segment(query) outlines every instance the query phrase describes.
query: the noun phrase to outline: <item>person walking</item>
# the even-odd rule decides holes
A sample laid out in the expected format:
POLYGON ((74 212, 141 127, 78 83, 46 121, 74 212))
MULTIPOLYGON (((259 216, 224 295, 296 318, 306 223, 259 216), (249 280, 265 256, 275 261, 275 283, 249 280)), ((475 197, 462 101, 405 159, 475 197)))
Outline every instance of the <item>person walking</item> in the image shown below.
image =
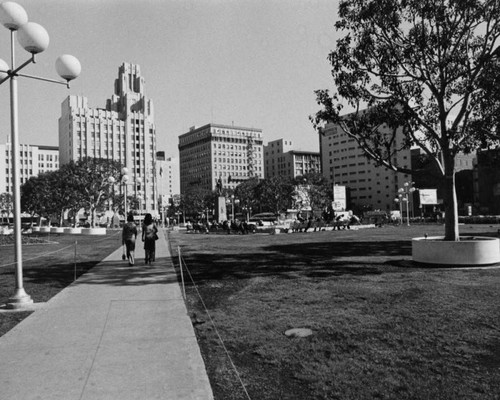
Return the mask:
POLYGON ((124 224, 122 232, 122 245, 126 245, 126 256, 129 262, 129 265, 134 265, 134 260, 135 244, 138 232, 136 224, 134 222, 134 218, 132 214, 127 215, 127 222, 124 224))
POLYGON ((151 213, 147 213, 144 218, 142 229, 142 241, 144 242, 145 256, 145 264, 150 264, 155 261, 155 243, 158 238, 157 234, 158 230, 156 226, 153 221, 151 213))

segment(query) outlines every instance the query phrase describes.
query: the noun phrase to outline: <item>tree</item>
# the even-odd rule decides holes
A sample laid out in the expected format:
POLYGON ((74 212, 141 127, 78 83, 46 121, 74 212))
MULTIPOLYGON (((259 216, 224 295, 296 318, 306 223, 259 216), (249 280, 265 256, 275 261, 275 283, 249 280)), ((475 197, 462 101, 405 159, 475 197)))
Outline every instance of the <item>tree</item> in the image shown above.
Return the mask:
POLYGON ((51 172, 43 173, 37 176, 30 177, 20 188, 21 196, 21 208, 24 212, 28 212, 31 216, 32 220, 37 213, 41 222, 42 217, 48 217, 52 206, 53 192, 51 189, 51 180, 50 178, 51 172))
POLYGON ((259 180, 257 177, 253 177, 239 184, 235 189, 235 195, 240 201, 240 206, 246 210, 249 217, 250 215, 250 209, 257 210, 258 206, 257 196, 257 188, 259 184, 259 180))
POLYGON ((62 226, 65 211, 68 211, 74 218, 73 223, 75 227, 78 221, 76 217, 79 210, 84 204, 80 190, 80 185, 79 168, 77 163, 71 161, 70 163, 62 165, 59 170, 53 172, 51 176, 52 198, 52 203, 56 210, 61 226, 62 226))
POLYGON ((484 100, 490 88, 486 85, 495 75, 497 87, 500 69, 497 60, 500 52, 497 47, 500 34, 500 8, 497 0, 342 0, 339 5, 339 20, 336 24, 336 29, 346 34, 336 41, 336 47, 328 57, 332 67, 332 74, 337 90, 332 96, 328 90, 316 90, 317 102, 323 108, 310 118, 320 133, 325 122, 332 122, 341 126, 348 136, 354 138, 367 155, 379 164, 398 172, 409 173, 413 172, 394 163, 394 153, 402 149, 417 146, 433 159, 439 170, 444 192, 445 220, 445 240, 459 240, 457 200, 455 186, 455 156, 459 151, 468 152, 482 146, 498 143, 498 102, 484 100), (343 100, 354 111, 348 115, 340 115, 343 109, 343 100), (397 141, 397 134, 402 134, 404 141, 397 141))
POLYGON ((311 211, 325 209, 330 206, 333 198, 333 188, 326 178, 321 173, 311 172, 304 175, 295 177, 295 186, 301 186, 305 189, 311 209, 311 211))
POLYGON ((81 199, 82 203, 89 212, 91 219, 91 226, 95 228, 96 211, 103 206, 110 196, 110 186, 109 177, 114 177, 117 183, 120 178, 120 174, 122 166, 119 162, 113 160, 94 158, 85 158, 75 163, 73 172, 78 183, 77 190, 77 194, 81 199))
POLYGON ((0 212, 2 216, 2 222, 4 222, 4 216, 6 215, 8 221, 11 212, 13 208, 13 197, 11 193, 1 193, 0 196, 0 212))
POLYGON ((191 186, 183 196, 182 200, 182 204, 185 214, 195 217, 204 212, 207 208, 214 209, 214 197, 216 196, 216 192, 213 192, 207 189, 204 189, 198 186, 191 186))
POLYGON ((256 193, 263 209, 278 214, 280 211, 285 210, 290 207, 294 190, 294 186, 292 180, 286 177, 280 176, 273 176, 273 177, 260 181, 260 182, 256 189, 256 193))

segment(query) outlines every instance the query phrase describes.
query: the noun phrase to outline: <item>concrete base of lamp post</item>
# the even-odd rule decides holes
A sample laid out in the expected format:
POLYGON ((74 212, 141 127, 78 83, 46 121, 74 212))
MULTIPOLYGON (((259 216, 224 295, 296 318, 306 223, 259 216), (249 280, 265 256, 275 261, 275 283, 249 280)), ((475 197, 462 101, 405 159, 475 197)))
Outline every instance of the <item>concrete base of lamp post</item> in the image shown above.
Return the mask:
POLYGON ((413 261, 425 264, 442 265, 469 266, 473 266, 490 265, 500 263, 500 239, 489 237, 466 236, 460 237, 460 241, 444 241, 441 235, 436 237, 421 237, 412 239, 412 257, 413 261))
POLYGON ((14 295, 8 299, 5 308, 13 310, 20 310, 29 309, 33 306, 33 301, 29 295, 25 292, 23 288, 17 289, 14 295))

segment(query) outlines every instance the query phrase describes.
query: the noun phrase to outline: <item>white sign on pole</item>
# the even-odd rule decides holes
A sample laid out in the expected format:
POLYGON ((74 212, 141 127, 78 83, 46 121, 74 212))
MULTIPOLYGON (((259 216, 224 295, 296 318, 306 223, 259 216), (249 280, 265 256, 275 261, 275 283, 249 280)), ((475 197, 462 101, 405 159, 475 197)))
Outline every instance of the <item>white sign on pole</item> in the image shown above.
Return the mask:
POLYGON ((420 203, 422 205, 434 205, 438 204, 437 199, 437 189, 419 189, 420 203))
POLYGON ((334 185, 333 188, 333 199, 332 206, 335 212, 336 211, 344 211, 346 208, 346 187, 344 186, 334 185))

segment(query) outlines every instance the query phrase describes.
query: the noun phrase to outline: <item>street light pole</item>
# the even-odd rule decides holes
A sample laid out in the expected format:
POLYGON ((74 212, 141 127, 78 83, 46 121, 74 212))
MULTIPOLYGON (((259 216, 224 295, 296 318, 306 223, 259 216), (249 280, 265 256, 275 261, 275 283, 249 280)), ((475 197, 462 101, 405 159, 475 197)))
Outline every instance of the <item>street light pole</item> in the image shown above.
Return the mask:
POLYGON ((49 36, 45 29, 38 24, 29 21, 25 9, 16 3, 8 1, 0 4, 0 23, 10 30, 11 63, 10 67, 5 61, 0 60, 0 85, 10 79, 11 138, 13 191, 14 211, 14 231, 16 275, 16 286, 14 295, 8 299, 7 307, 12 309, 27 308, 34 302, 23 287, 22 245, 21 228, 20 185, 20 165, 18 119, 18 101, 17 78, 19 76, 65 85, 69 88, 69 81, 76 78, 81 73, 81 65, 75 57, 67 55, 60 56, 56 61, 56 71, 65 81, 59 81, 20 73, 18 72, 35 61, 35 55, 47 49, 49 42, 49 36), (27 52, 31 53, 31 58, 16 68, 15 53, 15 42, 16 32, 18 32, 18 40, 20 44, 27 52))
POLYGON ((234 199, 234 195, 235 194, 231 195, 232 205, 232 221, 234 221, 234 203, 235 205, 234 199))
POLYGON ((128 169, 124 166, 121 171, 122 175, 121 182, 123 184, 124 188, 124 214, 125 224, 127 221, 127 183, 129 179, 128 173, 128 169))
POLYGON ((403 186, 403 188, 398 189, 398 193, 401 209, 400 208, 401 215, 403 211, 402 208, 402 202, 406 202, 406 208, 407 226, 410 226, 410 217, 409 210, 411 198, 410 200, 410 194, 412 195, 415 190, 417 190, 417 189, 413 187, 414 183, 415 182, 405 182, 403 186))

